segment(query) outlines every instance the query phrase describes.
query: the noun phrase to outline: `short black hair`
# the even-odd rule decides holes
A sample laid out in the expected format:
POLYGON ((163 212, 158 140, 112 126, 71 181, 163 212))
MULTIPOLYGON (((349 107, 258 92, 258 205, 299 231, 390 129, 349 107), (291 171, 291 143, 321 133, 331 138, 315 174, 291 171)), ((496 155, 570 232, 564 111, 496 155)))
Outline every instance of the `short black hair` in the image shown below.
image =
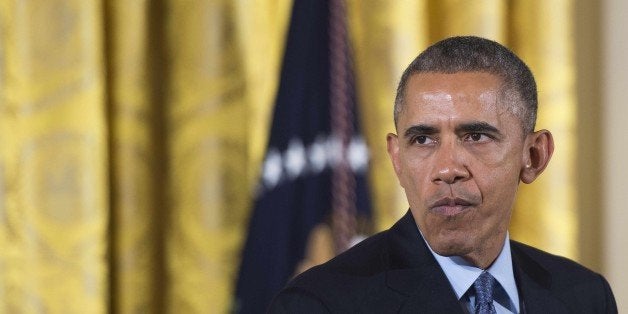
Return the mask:
POLYGON ((403 105, 407 83, 412 75, 420 73, 442 73, 451 74, 461 72, 483 72, 493 74, 502 78, 504 86, 503 90, 507 95, 514 96, 516 100, 512 100, 511 108, 521 121, 523 129, 525 134, 533 132, 535 126, 538 102, 536 83, 532 73, 527 65, 508 48, 492 40, 474 36, 458 36, 442 40, 429 47, 415 58, 402 74, 397 90, 394 107, 394 121, 397 126, 398 116, 403 109, 403 105))

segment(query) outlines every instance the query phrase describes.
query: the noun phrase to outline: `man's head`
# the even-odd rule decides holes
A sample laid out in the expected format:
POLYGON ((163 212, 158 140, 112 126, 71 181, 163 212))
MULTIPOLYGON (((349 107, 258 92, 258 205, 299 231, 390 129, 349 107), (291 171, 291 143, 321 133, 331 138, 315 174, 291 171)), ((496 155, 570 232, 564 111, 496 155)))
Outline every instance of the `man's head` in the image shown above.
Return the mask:
POLYGON ((508 227, 515 197, 519 182, 531 183, 545 169, 553 151, 552 135, 546 130, 533 132, 537 96, 533 79, 525 64, 505 48, 496 43, 484 39, 463 37, 445 40, 429 48, 418 57, 404 73, 398 91, 396 107, 396 124, 398 135, 389 134, 387 138, 389 154, 400 183, 405 190, 414 219, 433 250, 439 254, 461 256, 479 267, 487 268, 500 252, 508 227))
POLYGON ((404 72, 398 86, 394 109, 394 121, 397 126, 398 117, 404 107, 405 92, 408 80, 412 75, 422 73, 447 73, 470 72, 483 72, 493 74, 500 77, 503 85, 501 90, 502 96, 516 115, 520 120, 525 134, 530 133, 534 130, 538 103, 536 85, 533 75, 527 65, 510 50, 496 42, 483 38, 469 36, 465 37, 454 37, 443 40, 431 46, 417 56, 404 72))

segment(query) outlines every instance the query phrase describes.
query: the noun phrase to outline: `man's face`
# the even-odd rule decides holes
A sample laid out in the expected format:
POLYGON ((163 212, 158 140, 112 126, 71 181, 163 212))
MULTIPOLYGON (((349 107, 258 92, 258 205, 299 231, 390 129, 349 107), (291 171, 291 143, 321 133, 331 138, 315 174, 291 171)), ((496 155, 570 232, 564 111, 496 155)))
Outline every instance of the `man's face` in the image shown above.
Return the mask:
POLYGON ((429 73, 415 74, 409 79, 406 89, 403 109, 398 118, 398 135, 388 134, 388 148, 396 173, 408 199, 413 216, 425 238, 435 252, 447 256, 455 255, 464 257, 476 265, 490 263, 499 253, 506 234, 521 173, 529 161, 526 151, 526 137, 522 133, 522 124, 501 98, 501 78, 495 75, 478 72, 463 72, 452 74, 429 73))

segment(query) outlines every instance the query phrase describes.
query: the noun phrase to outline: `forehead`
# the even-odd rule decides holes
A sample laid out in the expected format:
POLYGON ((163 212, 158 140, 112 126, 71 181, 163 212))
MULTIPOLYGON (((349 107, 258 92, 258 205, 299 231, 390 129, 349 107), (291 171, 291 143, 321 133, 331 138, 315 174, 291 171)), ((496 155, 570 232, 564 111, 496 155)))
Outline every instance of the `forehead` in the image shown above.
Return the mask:
POLYGON ((438 119, 459 120, 494 120, 504 115, 509 107, 504 103, 502 95, 502 79, 497 75, 481 72, 461 72, 452 74, 440 73, 422 73, 411 76, 406 87, 404 105, 401 113, 400 120, 413 120, 406 122, 415 123, 417 119, 424 120, 438 119))

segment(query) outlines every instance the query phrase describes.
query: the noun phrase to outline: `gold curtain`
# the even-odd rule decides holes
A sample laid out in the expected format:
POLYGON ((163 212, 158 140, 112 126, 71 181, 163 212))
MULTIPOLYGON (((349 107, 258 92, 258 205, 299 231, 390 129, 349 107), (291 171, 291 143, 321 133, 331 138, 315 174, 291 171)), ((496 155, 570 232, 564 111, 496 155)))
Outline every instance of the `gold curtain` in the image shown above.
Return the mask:
MULTIPOLYGON (((291 0, 236 1, 224 0, 92 1, 72 0, 0 0, 0 313, 186 313, 227 312, 255 184, 263 157, 291 6, 291 0)), ((557 146, 554 159, 542 179, 530 186, 523 186, 513 222, 512 237, 577 259, 577 218, 574 198, 575 104, 571 1, 490 0, 475 2, 459 0, 373 1, 349 0, 348 9, 364 131, 371 149, 371 179, 377 230, 385 229, 408 208, 385 153, 385 134, 393 130, 392 105, 396 84, 402 70, 421 49, 446 36, 471 33, 495 39, 509 45, 527 61, 538 78, 540 97, 539 127, 553 130, 557 146)))
POLYGON ((105 113, 105 80, 103 63, 102 26, 101 7, 95 2, 76 0, 72 1, 0 1, 0 156, 0 190, 0 311, 4 313, 79 313, 87 309, 93 313, 106 312, 108 291, 107 228, 109 223, 107 119, 105 113))
POLYGON ((536 76, 539 93, 539 106, 537 129, 546 128, 553 132, 556 147, 550 165, 545 172, 534 184, 522 186, 520 196, 516 206, 512 231, 516 239, 541 247, 554 253, 578 259, 577 233, 578 221, 576 198, 576 118, 576 83, 573 23, 573 18, 569 13, 573 12, 573 2, 569 0, 543 1, 516 1, 511 9, 511 45, 528 64, 536 76))

